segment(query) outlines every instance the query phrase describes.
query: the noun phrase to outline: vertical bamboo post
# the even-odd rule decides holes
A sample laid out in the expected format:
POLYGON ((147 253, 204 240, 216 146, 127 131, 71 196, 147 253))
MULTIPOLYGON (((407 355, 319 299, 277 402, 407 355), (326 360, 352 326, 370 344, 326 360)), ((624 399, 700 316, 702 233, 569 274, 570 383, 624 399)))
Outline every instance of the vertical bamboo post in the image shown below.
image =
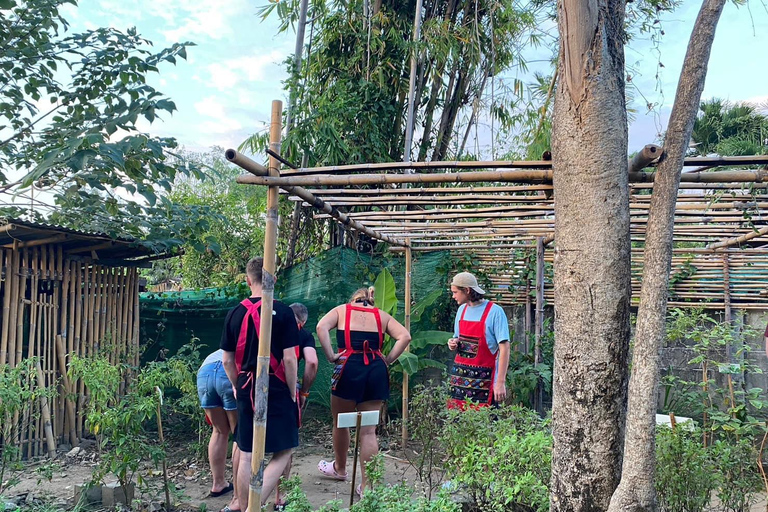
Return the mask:
MULTIPOLYGON (((410 240, 406 238, 405 257, 405 274, 404 299, 405 303, 404 308, 404 320, 406 329, 410 334, 411 326, 411 304, 412 300, 411 296, 412 276, 412 254, 410 244, 410 240)), ((402 404, 402 428, 401 435, 402 449, 405 450, 407 445, 408 435, 409 403, 409 377, 406 371, 403 369, 402 404)), ((409 347, 406 347, 405 351, 409 352, 409 347)))
MULTIPOLYGON (((537 238, 536 255, 536 297, 535 330, 534 365, 538 365, 541 361, 541 338, 543 334, 544 310, 544 250, 543 237, 537 238)), ((534 401, 534 408, 539 414, 543 414, 543 391, 541 379, 538 379, 535 392, 534 401)))
POLYGON ((76 428, 75 405, 72 400, 70 395, 72 391, 71 384, 67 372, 66 355, 67 355, 63 340, 61 335, 56 335, 57 360, 64 392, 64 399, 66 406, 66 429, 69 436, 70 442, 73 447, 78 446, 78 441, 76 433, 76 428))
POLYGON ((102 355, 104 350, 102 346, 103 338, 101 333, 102 327, 103 288, 104 282, 103 266, 98 265, 94 265, 94 270, 93 291, 94 295, 93 330, 93 340, 96 353, 102 355))
MULTIPOLYGON (((41 397, 42 409, 42 416, 48 455, 51 458, 55 458, 56 452, 56 446, 53 433, 48 399, 45 394, 41 397)), ((36 363, 37 382, 39 388, 44 392, 46 389, 43 372, 39 360, 36 363)))
POLYGON ((17 300, 19 305, 17 317, 16 342, 16 349, 15 360, 16 364, 20 364, 22 360, 23 341, 24 329, 24 301, 26 297, 27 279, 29 254, 27 248, 22 249, 21 264, 19 267, 20 275, 20 281, 19 292, 17 300))
MULTIPOLYGON (((78 262, 73 262, 73 268, 75 272, 75 278, 73 284, 77 291, 75 295, 76 304, 75 313, 75 322, 73 348, 71 352, 76 354, 81 357, 84 355, 83 317, 85 305, 84 294, 84 279, 83 265, 78 262)), ((84 384, 82 379, 78 379, 73 385, 73 392, 77 391, 77 435, 79 439, 83 439, 84 403, 84 384)))
MULTIPOLYGON (((730 262, 729 255, 726 251, 722 256, 723 273, 723 294, 724 308, 725 322, 730 326, 732 322, 731 300, 730 289, 730 262)), ((729 360, 731 355, 731 348, 729 344, 728 350, 729 360)))
MULTIPOLYGON (((27 349, 27 359, 31 360, 34 356, 39 356, 38 303, 37 289, 38 279, 38 249, 36 246, 31 252, 31 259, 28 267, 31 278, 30 286, 29 315, 29 325, 27 349)), ((40 432, 35 427, 35 412, 38 407, 38 402, 32 402, 24 409, 22 424, 26 426, 26 436, 28 443, 28 456, 35 456, 37 447, 34 438, 35 432, 40 432)), ((22 325, 23 311, 22 306, 18 326, 19 324, 18 346, 19 354, 23 345, 23 329, 22 325)), ((26 296, 21 294, 21 304, 26 304, 26 296)), ((17 364, 22 363, 22 356, 17 356, 17 364)), ((27 260, 27 252, 25 248, 24 253, 24 260, 27 260)), ((33 383, 28 380, 27 385, 31 387, 33 383)))
POLYGON ((7 360, 10 328, 13 319, 11 316, 11 299, 16 278, 15 271, 15 251, 9 249, 4 251, 5 269, 5 273, 3 291, 3 320, 1 328, 2 330, 0 345, 0 365, 5 364, 7 360))
POLYGON ((6 355, 8 363, 11 367, 15 367, 16 355, 16 339, 17 331, 15 327, 17 317, 20 304, 20 293, 19 293, 21 282, 20 269, 21 265, 21 253, 18 247, 18 243, 14 241, 14 247, 12 250, 13 259, 11 268, 10 307, 10 313, 8 319, 8 331, 9 335, 8 350, 6 355))
MULTIPOLYGON (((274 286, 275 282, 276 243, 278 223, 278 208, 279 192, 278 187, 269 186, 267 196, 267 205, 263 262, 262 299, 257 369, 253 387, 254 399, 254 413, 253 448, 249 491, 248 512, 260 511, 263 482, 265 438, 266 432, 268 385, 268 373, 271 343, 274 286)), ((274 99, 272 106, 270 133, 270 149, 278 155, 281 151, 281 130, 282 102, 274 99)), ((269 172, 271 177, 279 177, 279 161, 271 155, 269 161, 269 172)))
POLYGON ((110 298, 108 312, 108 327, 113 346, 114 360, 117 365, 120 361, 120 351, 119 330, 117 321, 118 313, 118 283, 118 268, 114 267, 110 269, 110 281, 109 296, 110 298))
POLYGON ((133 326, 130 340, 133 357, 133 364, 137 369, 139 365, 139 343, 140 321, 139 288, 139 280, 138 269, 134 267, 132 275, 132 294, 129 298, 133 305, 133 311, 132 318, 133 326))

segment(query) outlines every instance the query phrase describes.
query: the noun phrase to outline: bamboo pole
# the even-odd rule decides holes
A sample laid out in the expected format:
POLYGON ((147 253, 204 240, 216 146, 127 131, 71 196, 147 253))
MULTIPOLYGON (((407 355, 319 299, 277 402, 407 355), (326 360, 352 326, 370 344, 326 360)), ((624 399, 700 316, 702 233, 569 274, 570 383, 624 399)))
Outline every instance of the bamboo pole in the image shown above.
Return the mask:
MULTIPOLYGON (((48 455, 52 460, 56 455, 56 446, 53 433, 50 411, 47 397, 44 393, 41 397, 42 409, 42 416, 48 455)), ((45 391, 46 389, 43 372, 39 360, 36 363, 37 382, 39 388, 45 391)))
POLYGON ((653 144, 648 144, 631 159, 629 163, 629 172, 638 172, 647 167, 655 160, 660 157, 662 153, 662 149, 660 146, 653 144))
MULTIPOLYGON (((536 249, 536 302, 535 325, 534 366, 541 364, 541 339, 543 334, 544 314, 544 246, 542 238, 538 238, 536 249)), ((540 377, 536 385, 534 401, 534 408, 539 414, 543 414, 543 387, 540 377)))
MULTIPOLYGON (((411 295, 412 279, 412 255, 409 244, 409 240, 406 238, 405 258, 404 315, 405 328, 410 334, 411 328, 411 307, 412 299, 411 295)), ((403 370, 402 410, 402 430, 401 434, 402 442, 402 449, 405 450, 407 446, 408 436, 409 404, 409 375, 403 370)), ((411 347, 407 346, 404 352, 409 352, 411 347)))
POLYGON ((94 339, 95 353, 102 355, 104 346, 102 348, 103 338, 102 330, 103 328, 103 295, 104 278, 103 267, 99 265, 94 265, 94 278, 93 282, 94 302, 94 307, 93 320, 94 330, 93 335, 94 339))
MULTIPOLYGON (((258 356, 256 373, 253 385, 254 400, 253 435, 253 447, 249 491, 248 512, 257 512, 261 506, 261 496, 263 484, 264 458, 269 382, 268 373, 272 331, 273 297, 274 293, 277 227, 278 217, 278 186, 271 186, 267 193, 267 206, 265 232, 265 242, 263 260, 262 301, 260 321, 258 356)), ((270 130, 270 149, 277 154, 280 154, 281 140, 281 122, 282 102, 273 100, 270 130)), ((269 161, 270 176, 279 176, 279 161, 271 155, 269 161)))
POLYGON ((0 344, 0 365, 5 364, 8 359, 8 352, 11 327, 15 321, 15 317, 11 312, 11 308, 12 300, 15 296, 15 290, 18 279, 17 275, 18 271, 18 260, 16 251, 9 249, 4 251, 5 257, 5 273, 3 293, 3 320, 1 328, 2 330, 2 336, 0 344))
POLYGON ((96 298, 98 291, 98 274, 97 265, 92 264, 90 270, 90 275, 88 291, 88 328, 87 333, 88 353, 88 357, 93 357, 98 351, 99 347, 96 338, 96 322, 98 318, 97 302, 96 298))
POLYGON ((133 291, 131 297, 129 298, 133 304, 133 312, 132 316, 133 324, 133 328, 131 336, 131 347, 133 355, 133 361, 135 369, 139 367, 139 359, 140 355, 139 344, 140 320, 139 293, 139 276, 137 267, 132 269, 133 275, 133 291))
POLYGON ((20 276, 20 281, 19 292, 16 300, 19 304, 16 319, 16 340, 15 345, 16 349, 15 358, 15 364, 20 364, 22 360, 23 339, 24 329, 24 301, 26 294, 29 255, 27 248, 21 250, 21 265, 19 266, 20 276))
MULTIPOLYGON (((375 163, 303 168, 292 170, 285 170, 283 174, 287 176, 293 176, 313 174, 336 174, 356 172, 387 171, 411 169, 431 170, 442 169, 475 169, 488 168, 531 169, 551 169, 552 160, 542 160, 540 161, 443 161, 421 162, 397 162, 375 163)), ((734 157, 696 157, 686 158, 683 163, 684 166, 734 166, 768 165, 768 156, 760 156, 734 157)))
POLYGON ((66 430, 69 436, 70 443, 74 447, 78 446, 78 438, 76 432, 76 426, 75 405, 72 400, 71 396, 72 390, 72 386, 68 376, 66 358, 67 354, 62 335, 56 336, 57 359, 59 371, 64 391, 65 389, 64 399, 66 406, 66 430))
POLYGON ((107 311, 107 331, 112 341, 112 347, 113 357, 115 364, 120 364, 120 347, 118 325, 117 321, 118 313, 118 281, 117 268, 109 267, 110 285, 108 290, 109 304, 107 311))
MULTIPOLYGON (((75 326, 73 334, 73 349, 71 352, 76 354, 80 357, 85 356, 84 343, 84 334, 83 319, 85 304, 84 274, 86 274, 81 263, 72 261, 75 274, 73 285, 76 289, 75 300, 75 326)), ((83 438, 84 404, 85 391, 82 379, 78 379, 73 385, 73 391, 77 390, 77 435, 79 440, 83 438)))
MULTIPOLYGON (((395 245, 403 245, 403 242, 386 237, 379 234, 365 226, 351 219, 349 215, 341 212, 337 209, 327 204, 301 187, 292 186, 284 186, 285 190, 300 197, 312 206, 324 212, 337 220, 345 226, 351 227, 372 237, 395 245)), ((225 153, 226 159, 240 166, 245 157, 230 149, 225 153)), ((252 177, 255 179, 261 179, 261 176, 253 176, 247 175, 243 177, 252 177)), ((242 176, 238 178, 238 183, 248 183, 241 180, 242 176)), ((266 179, 273 179, 273 177, 269 177, 266 179)))
POLYGON ((765 226, 759 229, 751 231, 743 235, 732 238, 716 243, 708 245, 708 249, 712 250, 730 247, 736 245, 737 245, 768 233, 768 226, 765 226))

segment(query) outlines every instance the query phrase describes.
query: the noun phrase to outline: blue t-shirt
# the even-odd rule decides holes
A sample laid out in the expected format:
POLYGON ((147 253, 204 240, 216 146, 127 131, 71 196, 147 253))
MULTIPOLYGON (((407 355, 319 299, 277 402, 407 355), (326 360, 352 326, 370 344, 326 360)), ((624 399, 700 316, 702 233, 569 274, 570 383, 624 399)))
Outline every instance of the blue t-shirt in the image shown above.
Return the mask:
MULTIPOLYGON (((509 326, 508 321, 503 309, 498 304, 493 304, 486 319, 485 330, 487 346, 492 354, 496 354, 498 350, 498 344, 501 342, 508 342, 510 338, 509 326)), ((479 322, 489 300, 482 300, 479 305, 473 306, 466 304, 460 306, 455 317, 454 333, 454 337, 459 337, 459 321, 465 308, 468 308, 466 313, 464 319, 468 321, 479 322)))

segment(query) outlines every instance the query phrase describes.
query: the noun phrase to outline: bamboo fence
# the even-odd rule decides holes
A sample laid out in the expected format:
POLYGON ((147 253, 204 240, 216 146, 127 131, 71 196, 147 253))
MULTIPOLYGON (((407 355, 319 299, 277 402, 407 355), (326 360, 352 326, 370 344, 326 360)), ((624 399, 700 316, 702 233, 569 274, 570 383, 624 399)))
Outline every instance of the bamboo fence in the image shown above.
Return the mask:
POLYGON ((106 266, 63 249, 61 245, 27 241, 0 248, 2 321, 0 328, 0 363, 14 367, 31 358, 37 358, 35 374, 25 385, 55 390, 51 399, 40 399, 26 405, 20 415, 12 420, 16 426, 12 439, 0 439, 2 443, 18 444, 24 457, 50 455, 61 442, 76 446, 83 435, 86 390, 81 380, 69 381, 66 370, 70 353, 87 358, 99 352, 115 364, 123 362, 135 365, 139 342, 138 321, 138 270, 134 267, 106 266))

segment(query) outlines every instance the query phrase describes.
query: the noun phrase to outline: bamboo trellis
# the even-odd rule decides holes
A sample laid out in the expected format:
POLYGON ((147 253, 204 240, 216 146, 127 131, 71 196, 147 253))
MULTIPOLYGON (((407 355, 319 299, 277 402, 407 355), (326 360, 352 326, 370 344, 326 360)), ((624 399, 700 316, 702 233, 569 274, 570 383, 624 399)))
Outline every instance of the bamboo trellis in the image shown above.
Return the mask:
MULTIPOLYGON (((326 209, 313 214, 315 219, 341 218, 348 227, 364 226, 368 235, 394 245, 393 250, 402 252, 405 239, 413 252, 445 250, 472 254, 489 275, 503 304, 523 304, 532 283, 522 284, 511 269, 515 267, 510 255, 520 250, 535 250, 537 238, 542 238, 546 246, 554 240, 554 196, 550 161, 494 162, 397 162, 282 170, 279 176, 241 175, 238 182, 282 187, 289 199, 305 207, 316 207, 318 200, 326 209), (403 183, 413 184, 410 188, 400 188, 403 183)), ((746 166, 768 166, 768 156, 687 158, 684 166, 702 168, 683 173, 674 221, 674 239, 677 246, 686 245, 692 247, 678 253, 673 264, 670 305, 688 305, 699 300, 719 309, 732 302, 743 308, 768 308, 768 257, 762 247, 768 247, 768 182, 768 169, 742 169, 746 166), (730 277, 724 289, 723 252, 729 253, 730 277), (675 273, 675 266, 687 261, 687 274, 675 273), (742 168, 703 172, 714 166, 742 168), (739 247, 754 248, 739 252, 739 247)), ((653 184, 653 172, 632 171, 630 175, 631 240, 636 247, 643 246, 653 184)), ((642 264, 642 249, 633 250, 633 294, 638 293, 642 264)), ((544 287, 544 292, 551 302, 551 284, 544 287)), ((553 259, 549 250, 544 257, 553 259)))
MULTIPOLYGON (((108 260, 110 266, 103 263, 94 252, 107 247, 101 238, 94 243, 92 235, 68 231, 50 236, 58 228, 42 225, 38 236, 27 222, 0 226, 0 233, 7 235, 18 225, 24 234, 24 239, 10 237, 13 241, 0 247, 1 278, 0 285, 0 301, 2 308, 0 331, 0 363, 15 367, 30 358, 38 358, 37 374, 26 384, 33 388, 55 388, 51 400, 40 399, 27 404, 19 417, 13 419, 14 430, 11 439, 0 439, 1 443, 13 443, 20 447, 25 458, 51 454, 61 442, 76 446, 83 436, 86 389, 81 381, 70 381, 65 370, 71 353, 85 358, 100 353, 114 364, 124 362, 135 365, 138 354, 139 332, 137 299, 139 276, 136 263, 123 261, 123 266, 115 266, 116 260, 108 260)), ((129 248, 124 242, 124 255, 140 255, 146 251, 129 248)))

